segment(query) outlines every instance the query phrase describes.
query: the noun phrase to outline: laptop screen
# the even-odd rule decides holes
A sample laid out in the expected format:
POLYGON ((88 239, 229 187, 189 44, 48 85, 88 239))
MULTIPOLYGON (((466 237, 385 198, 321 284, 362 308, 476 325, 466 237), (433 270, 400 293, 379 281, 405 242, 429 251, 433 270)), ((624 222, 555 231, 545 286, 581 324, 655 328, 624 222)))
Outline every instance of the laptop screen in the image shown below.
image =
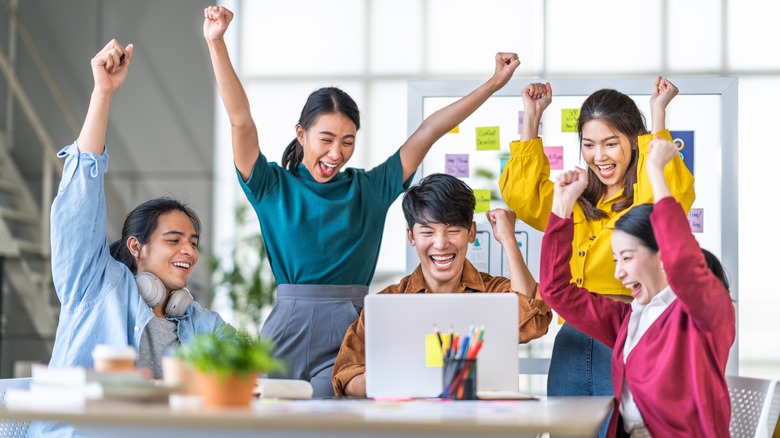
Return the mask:
POLYGON ((477 356, 477 390, 517 392, 519 385, 518 358, 518 296, 513 293, 459 293, 447 294, 438 293, 434 294, 373 294, 366 297, 365 308, 366 391, 368 397, 438 397, 442 391, 442 366, 432 365, 430 340, 436 326, 446 338, 451 329, 462 337, 468 334, 470 325, 484 326, 483 345, 477 356))

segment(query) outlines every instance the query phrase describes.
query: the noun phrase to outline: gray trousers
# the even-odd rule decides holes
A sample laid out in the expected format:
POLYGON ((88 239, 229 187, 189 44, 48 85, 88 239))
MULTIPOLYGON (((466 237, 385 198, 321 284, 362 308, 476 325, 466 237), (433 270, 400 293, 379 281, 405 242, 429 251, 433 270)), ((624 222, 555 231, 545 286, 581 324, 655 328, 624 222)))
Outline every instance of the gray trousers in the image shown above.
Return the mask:
POLYGON ((363 285, 302 285, 280 284, 277 291, 277 299, 269 316, 262 327, 260 338, 272 340, 276 346, 275 356, 287 364, 287 373, 283 375, 270 376, 306 380, 312 384, 314 391, 313 398, 332 398, 334 394, 332 384, 332 374, 333 366, 347 328, 357 319, 363 306, 364 298, 368 291, 368 287, 363 285))

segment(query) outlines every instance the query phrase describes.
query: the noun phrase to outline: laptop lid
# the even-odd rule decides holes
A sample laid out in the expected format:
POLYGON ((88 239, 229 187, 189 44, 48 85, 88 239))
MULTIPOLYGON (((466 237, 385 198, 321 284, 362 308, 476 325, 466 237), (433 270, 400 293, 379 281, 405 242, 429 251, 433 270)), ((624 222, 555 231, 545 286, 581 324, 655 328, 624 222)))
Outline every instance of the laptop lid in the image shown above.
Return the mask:
POLYGON ((484 325, 483 345, 477 357, 477 391, 495 391, 518 392, 519 383, 518 360, 518 296, 513 293, 455 293, 451 294, 433 293, 429 294, 373 294, 366 297, 365 308, 366 391, 368 397, 438 397, 442 391, 442 366, 431 366, 426 359, 426 335, 433 334, 435 324, 443 334, 448 334, 451 326, 461 336, 468 335, 470 324, 484 325))

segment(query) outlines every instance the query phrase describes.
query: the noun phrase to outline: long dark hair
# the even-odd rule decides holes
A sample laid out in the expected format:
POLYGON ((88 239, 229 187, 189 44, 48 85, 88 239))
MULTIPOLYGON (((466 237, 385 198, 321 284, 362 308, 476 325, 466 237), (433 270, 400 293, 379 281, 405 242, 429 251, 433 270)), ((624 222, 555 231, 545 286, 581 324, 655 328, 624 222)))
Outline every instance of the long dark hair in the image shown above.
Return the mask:
POLYGON ((148 243, 158 224, 159 216, 172 211, 181 211, 190 219, 197 234, 200 234, 201 224, 197 214, 188 206, 175 199, 167 197, 160 197, 145 202, 139 205, 129 213, 125 220, 122 231, 122 237, 110 245, 109 250, 113 258, 124 264, 135 274, 137 270, 136 260, 127 247, 127 239, 132 236, 136 237, 142 245, 148 243))
MULTIPOLYGON (((588 122, 595 120, 602 121, 610 128, 626 136, 631 144, 631 156, 629 165, 623 178, 623 195, 612 207, 613 211, 618 212, 631 207, 633 203, 633 187, 637 180, 638 143, 637 137, 648 133, 645 124, 645 118, 633 100, 628 96, 618 91, 611 89, 603 89, 593 93, 586 99, 581 108, 578 123, 579 142, 582 146, 582 135, 583 126, 588 122)), ((588 184, 584 192, 577 200, 588 220, 604 219, 609 217, 608 213, 595 207, 606 192, 607 187, 601 182, 596 174, 588 166, 588 184)))
MULTIPOLYGON (((310 94, 302 110, 298 123, 304 131, 308 130, 315 122, 320 115, 326 114, 339 113, 344 115, 350 119, 355 125, 358 131, 360 127, 360 117, 357 105, 353 99, 345 92, 338 88, 332 87, 325 87, 317 90, 310 94)), ((298 168, 303 158, 303 148, 296 136, 290 143, 283 152, 282 159, 282 166, 297 176, 298 174, 298 168)))

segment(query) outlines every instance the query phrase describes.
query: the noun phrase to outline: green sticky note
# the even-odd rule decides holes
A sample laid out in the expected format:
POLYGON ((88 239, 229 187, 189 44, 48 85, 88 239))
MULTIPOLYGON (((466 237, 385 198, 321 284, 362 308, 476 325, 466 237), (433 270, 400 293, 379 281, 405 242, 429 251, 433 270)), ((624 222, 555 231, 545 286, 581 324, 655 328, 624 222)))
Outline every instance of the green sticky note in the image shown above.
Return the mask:
POLYGON ((500 150, 500 135, 499 126, 494 126, 490 127, 476 127, 476 148, 478 151, 493 150, 500 150))
POLYGON ((443 367, 443 359, 442 348, 438 337, 435 333, 425 334, 425 349, 426 367, 443 367))
POLYGON ((561 109, 561 132, 578 132, 577 126, 580 112, 580 108, 576 108, 572 109, 561 109))
POLYGON ((475 213, 483 213, 489 211, 490 208, 491 192, 489 189, 477 189, 473 191, 476 198, 476 204, 475 213))

